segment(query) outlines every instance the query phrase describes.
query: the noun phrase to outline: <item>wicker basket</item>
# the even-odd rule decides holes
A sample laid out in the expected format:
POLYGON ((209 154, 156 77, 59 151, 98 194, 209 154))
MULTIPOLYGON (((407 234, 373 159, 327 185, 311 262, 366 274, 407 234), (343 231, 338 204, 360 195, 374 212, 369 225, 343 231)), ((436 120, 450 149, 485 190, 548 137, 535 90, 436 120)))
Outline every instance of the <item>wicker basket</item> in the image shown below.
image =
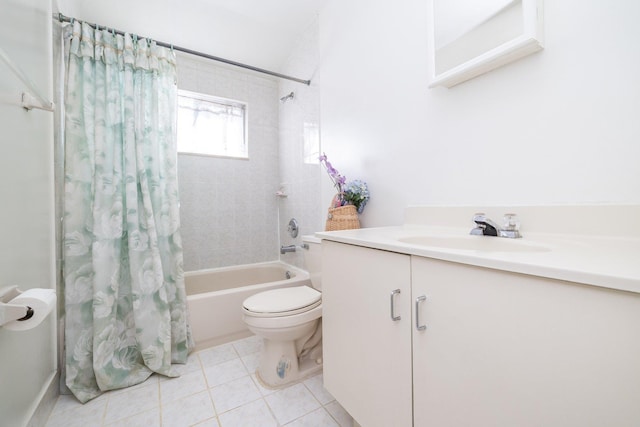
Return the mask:
POLYGON ((330 231, 354 229, 360 229, 360 224, 358 214, 354 205, 347 205, 335 208, 329 208, 326 222, 325 231, 330 231))

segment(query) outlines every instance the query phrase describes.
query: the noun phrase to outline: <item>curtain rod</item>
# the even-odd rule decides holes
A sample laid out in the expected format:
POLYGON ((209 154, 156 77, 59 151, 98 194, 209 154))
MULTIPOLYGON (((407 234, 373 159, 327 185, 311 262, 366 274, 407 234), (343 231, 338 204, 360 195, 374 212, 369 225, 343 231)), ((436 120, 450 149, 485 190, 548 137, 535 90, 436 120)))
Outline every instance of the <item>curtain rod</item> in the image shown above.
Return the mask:
MULTIPOLYGON (((189 54, 224 63, 238 67, 261 73, 288 80, 294 81, 309 86, 311 81, 294 77, 268 70, 219 57, 200 52, 190 49, 159 41, 154 40, 157 45, 189 54)), ((82 23, 83 21, 68 17, 59 12, 58 14, 54 14, 54 19, 56 19, 60 22, 72 22, 74 19, 82 23)), ((124 35, 124 32, 114 29, 108 29, 119 35, 124 35)), ((95 29, 98 25, 85 22, 88 25, 95 29)))

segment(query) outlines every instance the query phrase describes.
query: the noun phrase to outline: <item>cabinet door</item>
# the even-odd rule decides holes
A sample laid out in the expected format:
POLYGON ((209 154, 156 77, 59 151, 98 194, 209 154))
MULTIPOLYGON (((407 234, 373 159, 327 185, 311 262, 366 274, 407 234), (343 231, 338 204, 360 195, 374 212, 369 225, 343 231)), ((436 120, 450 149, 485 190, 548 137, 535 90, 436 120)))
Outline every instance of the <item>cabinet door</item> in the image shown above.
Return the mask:
POLYGON ((424 294, 428 297, 419 307, 420 320, 428 327, 423 331, 414 330, 414 426, 537 427, 639 426, 640 420, 640 295, 577 284, 428 259, 412 257, 412 283, 414 299, 424 294))
POLYGON ((324 383, 326 388, 360 425, 368 427, 407 427, 412 425, 412 404, 410 274, 410 256, 327 241, 322 241, 323 269, 322 281, 323 303, 323 331, 324 383), (391 320, 391 300, 393 290, 400 290, 393 296, 394 314, 401 319, 391 320))

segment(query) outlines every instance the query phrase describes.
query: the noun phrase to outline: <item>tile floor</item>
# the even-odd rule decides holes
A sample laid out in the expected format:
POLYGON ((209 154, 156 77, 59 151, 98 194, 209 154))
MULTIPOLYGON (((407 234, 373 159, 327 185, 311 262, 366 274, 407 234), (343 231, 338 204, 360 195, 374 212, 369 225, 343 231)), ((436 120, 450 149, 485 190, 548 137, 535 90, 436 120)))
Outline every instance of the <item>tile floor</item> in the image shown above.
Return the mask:
POLYGON ((278 426, 297 427, 352 427, 352 418, 323 387, 321 374, 279 390, 269 390, 260 386, 254 374, 262 341, 259 337, 252 337, 192 353, 186 365, 181 366, 181 377, 171 378, 154 375, 144 383, 130 388, 108 392, 83 405, 72 396, 66 395, 60 396, 45 427, 106 426, 178 427, 183 426, 218 427, 274 427, 278 426))

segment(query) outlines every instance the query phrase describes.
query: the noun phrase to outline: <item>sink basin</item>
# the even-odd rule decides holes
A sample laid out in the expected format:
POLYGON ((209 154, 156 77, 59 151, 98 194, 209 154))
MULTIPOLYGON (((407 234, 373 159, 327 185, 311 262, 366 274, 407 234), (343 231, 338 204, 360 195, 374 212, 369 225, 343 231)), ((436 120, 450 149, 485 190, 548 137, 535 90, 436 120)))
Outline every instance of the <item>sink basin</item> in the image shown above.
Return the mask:
POLYGON ((446 249, 497 252, 545 252, 550 251, 550 248, 525 242, 520 239, 511 239, 498 237, 482 236, 471 236, 457 237, 421 236, 414 236, 399 238, 399 241, 405 243, 446 249))

